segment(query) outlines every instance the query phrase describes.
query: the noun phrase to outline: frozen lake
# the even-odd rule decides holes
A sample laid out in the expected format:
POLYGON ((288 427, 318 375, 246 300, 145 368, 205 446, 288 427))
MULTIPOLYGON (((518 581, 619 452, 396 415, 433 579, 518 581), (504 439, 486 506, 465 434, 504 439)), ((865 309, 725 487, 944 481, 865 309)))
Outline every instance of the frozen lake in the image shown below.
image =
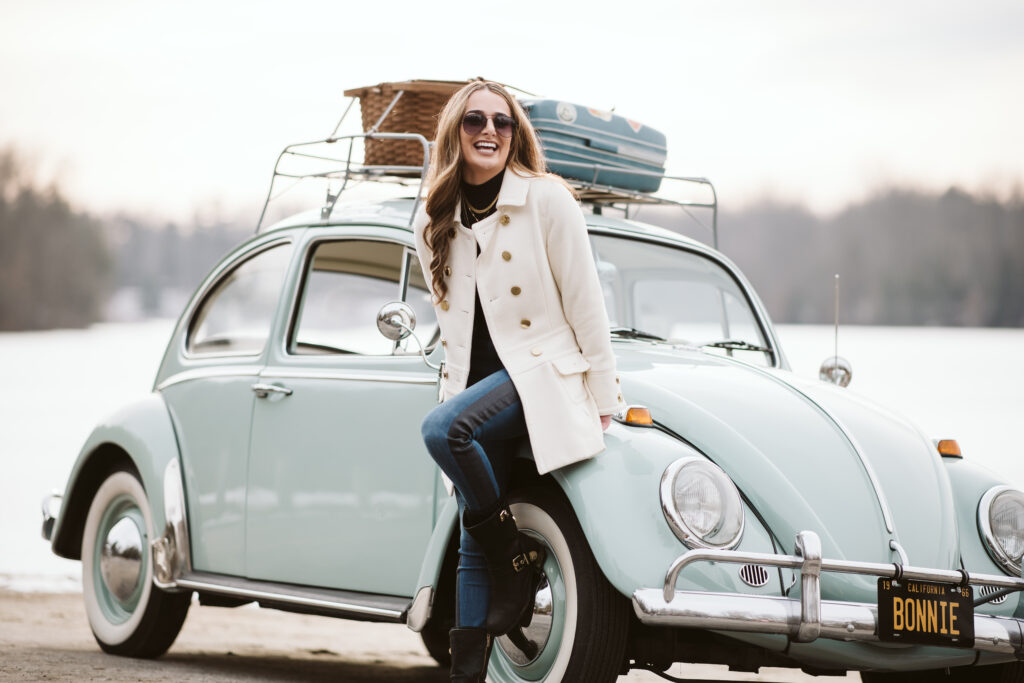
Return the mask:
MULTIPOLYGON (((55 557, 41 538, 39 504, 43 494, 63 486, 80 447, 95 424, 131 398, 149 392, 173 322, 162 320, 140 323, 99 325, 87 330, 0 334, 0 374, 6 390, 0 394, 0 451, 4 470, 0 480, 0 585, 26 589, 78 589, 80 564, 55 557)), ((1024 330, 872 327, 841 327, 839 353, 853 364, 853 381, 849 389, 876 401, 914 420, 933 438, 957 438, 967 458, 1003 473, 1013 485, 1024 486, 1024 458, 1016 432, 1024 410, 1024 330)), ((777 329, 793 370, 801 376, 816 377, 820 362, 833 351, 832 326, 781 326, 777 329)))

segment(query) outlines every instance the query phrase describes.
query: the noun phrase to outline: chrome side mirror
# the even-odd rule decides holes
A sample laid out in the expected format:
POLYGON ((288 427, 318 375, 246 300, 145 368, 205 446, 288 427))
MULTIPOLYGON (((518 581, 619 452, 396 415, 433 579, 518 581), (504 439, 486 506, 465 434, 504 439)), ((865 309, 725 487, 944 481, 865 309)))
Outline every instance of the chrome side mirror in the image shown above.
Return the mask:
POLYGON ((845 358, 837 356, 826 357, 821 366, 819 372, 819 379, 828 382, 844 387, 848 386, 852 378, 852 365, 845 358))
POLYGON ((412 334, 416 324, 416 316, 411 306, 404 302, 395 301, 384 304, 377 315, 377 327, 381 334, 392 341, 400 341, 412 334))
POLYGON ((414 310, 405 302, 396 301, 385 303, 377 314, 377 326, 380 333, 388 339, 397 342, 411 336, 417 342, 422 360, 427 366, 440 372, 440 366, 433 364, 427 360, 424 346, 413 331, 416 324, 416 318, 414 310))

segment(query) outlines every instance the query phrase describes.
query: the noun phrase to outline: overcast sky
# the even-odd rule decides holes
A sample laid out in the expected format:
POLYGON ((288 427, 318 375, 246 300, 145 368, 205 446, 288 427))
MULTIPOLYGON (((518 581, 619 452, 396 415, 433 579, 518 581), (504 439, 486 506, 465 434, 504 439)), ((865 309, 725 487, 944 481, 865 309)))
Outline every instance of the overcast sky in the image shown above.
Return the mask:
POLYGON ((341 2, 153 2, 110 0, 0 0, 0 145, 14 145, 79 206, 100 212, 124 210, 183 220, 194 215, 256 218, 276 155, 286 143, 327 136, 344 106, 343 89, 390 80, 486 76, 544 96, 609 109, 659 128, 669 136, 669 171, 710 177, 726 210, 770 195, 830 212, 891 183, 941 190, 951 185, 1006 196, 1024 179, 1024 2, 995 0, 814 2, 777 1, 629 2, 341 2))

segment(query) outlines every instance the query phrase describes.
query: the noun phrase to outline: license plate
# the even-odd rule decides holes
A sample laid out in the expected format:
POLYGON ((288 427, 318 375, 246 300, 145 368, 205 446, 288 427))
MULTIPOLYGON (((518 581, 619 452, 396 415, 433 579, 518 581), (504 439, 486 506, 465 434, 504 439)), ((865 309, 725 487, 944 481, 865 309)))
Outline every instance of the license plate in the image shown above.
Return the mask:
POLYGON ((877 592, 878 598, 878 636, 881 641, 962 647, 973 647, 974 640, 973 589, 969 586, 963 587, 959 585, 907 580, 897 582, 891 579, 879 579, 877 592))

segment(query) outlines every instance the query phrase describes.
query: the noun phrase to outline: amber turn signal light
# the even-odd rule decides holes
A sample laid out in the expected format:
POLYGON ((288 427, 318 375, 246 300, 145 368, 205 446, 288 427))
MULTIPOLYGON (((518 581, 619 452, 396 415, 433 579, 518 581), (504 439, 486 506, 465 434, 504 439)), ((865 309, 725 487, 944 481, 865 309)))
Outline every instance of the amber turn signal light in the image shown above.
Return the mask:
POLYGON ((628 424, 648 426, 652 425, 653 421, 649 409, 641 406, 632 406, 627 409, 625 416, 624 422, 628 424))
POLYGON ((959 446, 956 440, 948 439, 944 439, 937 442, 937 449, 942 456, 959 457, 963 457, 959 446))

